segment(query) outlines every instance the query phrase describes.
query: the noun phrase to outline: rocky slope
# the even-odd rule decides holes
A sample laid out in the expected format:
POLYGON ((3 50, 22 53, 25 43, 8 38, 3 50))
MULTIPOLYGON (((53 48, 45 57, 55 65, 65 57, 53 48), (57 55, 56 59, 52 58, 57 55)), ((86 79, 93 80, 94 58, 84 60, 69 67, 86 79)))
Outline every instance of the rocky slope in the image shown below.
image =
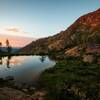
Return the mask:
POLYGON ((99 9, 95 11, 82 16, 72 24, 69 28, 64 31, 62 31, 59 33, 53 36, 45 38, 37 39, 39 40, 34 41, 25 47, 21 49, 21 52, 26 53, 28 53, 30 50, 30 53, 37 54, 42 54, 40 53, 46 54, 52 52, 62 51, 66 51, 66 49, 74 47, 78 45, 81 45, 83 47, 87 45, 92 46, 97 45, 95 44, 100 44, 100 9, 99 9))

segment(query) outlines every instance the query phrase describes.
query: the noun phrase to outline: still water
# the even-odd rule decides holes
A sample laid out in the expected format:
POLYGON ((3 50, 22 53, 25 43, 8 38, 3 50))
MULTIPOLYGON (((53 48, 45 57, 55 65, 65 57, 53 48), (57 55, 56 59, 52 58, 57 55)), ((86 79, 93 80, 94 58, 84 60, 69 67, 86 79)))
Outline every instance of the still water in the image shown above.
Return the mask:
POLYGON ((44 70, 54 66, 55 65, 55 61, 51 60, 50 60, 48 56, 15 56, 11 57, 6 57, 0 58, 0 78, 4 78, 4 79, 8 77, 13 77, 15 82, 18 84, 29 84, 27 85, 35 84, 38 80, 40 76, 41 72, 45 71, 44 70))

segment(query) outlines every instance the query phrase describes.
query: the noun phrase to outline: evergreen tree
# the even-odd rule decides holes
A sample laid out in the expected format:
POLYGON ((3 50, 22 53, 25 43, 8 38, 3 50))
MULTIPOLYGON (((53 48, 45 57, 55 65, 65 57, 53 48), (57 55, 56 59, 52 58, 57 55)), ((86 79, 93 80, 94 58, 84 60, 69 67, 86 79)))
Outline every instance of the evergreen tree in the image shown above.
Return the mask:
POLYGON ((0 51, 3 51, 1 50, 2 46, 2 43, 0 41, 0 51))
POLYGON ((6 41, 7 52, 10 54, 12 50, 12 46, 11 48, 8 38, 6 41))

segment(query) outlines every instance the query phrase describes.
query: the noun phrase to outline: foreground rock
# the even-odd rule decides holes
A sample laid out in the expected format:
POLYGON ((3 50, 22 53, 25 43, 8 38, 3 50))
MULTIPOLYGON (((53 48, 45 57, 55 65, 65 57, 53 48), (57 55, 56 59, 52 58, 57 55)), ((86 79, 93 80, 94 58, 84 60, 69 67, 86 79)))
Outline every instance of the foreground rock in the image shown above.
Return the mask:
POLYGON ((5 88, 0 88, 0 100, 35 100, 30 96, 25 94, 25 93, 15 89, 4 87, 5 88))
POLYGON ((45 96, 46 96, 46 92, 44 91, 36 91, 38 92, 34 93, 34 100, 44 100, 45 96))
POLYGON ((46 94, 46 92, 44 91, 36 91, 34 94, 30 95, 27 94, 19 90, 13 89, 14 88, 2 87, 4 88, 0 88, 0 100, 44 100, 44 98, 46 94))
POLYGON ((83 61, 87 63, 92 63, 96 61, 96 57, 93 55, 87 54, 89 55, 84 55, 83 57, 83 61))

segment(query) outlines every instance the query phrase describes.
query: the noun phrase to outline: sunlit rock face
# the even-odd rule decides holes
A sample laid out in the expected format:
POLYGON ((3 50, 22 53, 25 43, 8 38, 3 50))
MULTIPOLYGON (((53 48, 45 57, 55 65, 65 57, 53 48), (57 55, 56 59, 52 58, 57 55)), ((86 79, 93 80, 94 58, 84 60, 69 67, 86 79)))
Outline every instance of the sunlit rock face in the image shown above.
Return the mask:
POLYGON ((80 51, 79 47, 75 47, 73 48, 72 48, 68 50, 66 50, 65 55, 69 57, 80 57, 80 51))
POLYGON ((86 48, 86 53, 89 54, 89 53, 93 54, 100 55, 100 45, 96 45, 94 46, 90 46, 86 48))
POLYGON ((92 63, 96 60, 96 57, 92 55, 84 55, 83 58, 83 62, 92 63))
POLYGON ((84 25, 93 27, 93 28, 99 25, 100 23, 100 9, 97 10, 93 12, 91 12, 87 14, 82 16, 77 20, 76 21, 75 23, 71 25, 72 26, 68 28, 72 28, 70 29, 74 28, 73 29, 76 27, 78 26, 76 25, 84 25))
POLYGON ((69 28, 64 31, 62 31, 59 33, 55 35, 50 37, 44 38, 37 40, 34 42, 33 42, 25 47, 21 49, 21 52, 26 52, 30 51, 32 53, 37 53, 35 52, 42 53, 40 52, 45 53, 47 53, 57 51, 61 51, 62 53, 62 50, 66 50, 67 48, 71 48, 78 45, 87 45, 96 44, 100 44, 100 9, 99 9, 95 11, 82 16, 72 24, 69 28))
POLYGON ((61 51, 59 50, 66 48, 64 46, 65 44, 63 40, 59 40, 49 45, 48 48, 50 51, 61 51))

